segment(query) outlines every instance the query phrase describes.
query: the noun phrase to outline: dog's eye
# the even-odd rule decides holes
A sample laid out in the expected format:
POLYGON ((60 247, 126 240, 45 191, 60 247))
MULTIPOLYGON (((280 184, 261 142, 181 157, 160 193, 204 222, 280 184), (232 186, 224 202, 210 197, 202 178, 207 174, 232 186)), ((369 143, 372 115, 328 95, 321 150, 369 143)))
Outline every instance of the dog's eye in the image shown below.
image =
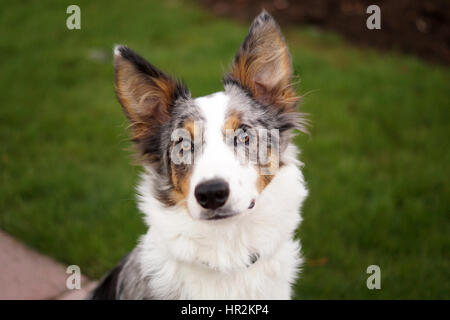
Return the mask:
POLYGON ((249 134, 248 130, 250 127, 246 125, 242 125, 239 129, 239 132, 236 137, 235 135, 234 143, 236 147, 238 143, 248 145, 249 143, 249 134))
POLYGON ((240 143, 243 143, 247 144, 249 140, 249 136, 246 131, 243 130, 243 131, 238 134, 237 139, 238 139, 240 143))
POLYGON ((181 156, 190 150, 192 154, 193 152, 194 154, 194 143, 192 143, 190 139, 181 137, 175 144, 176 145, 180 145, 179 154, 181 156))
POLYGON ((190 149, 191 149, 192 145, 191 147, 191 141, 190 141, 186 139, 182 141, 181 144, 181 148, 186 151, 190 149))
POLYGON ((191 144, 192 144, 190 139, 181 137, 176 141, 175 145, 180 145, 182 150, 189 150, 187 149, 191 148, 191 144))

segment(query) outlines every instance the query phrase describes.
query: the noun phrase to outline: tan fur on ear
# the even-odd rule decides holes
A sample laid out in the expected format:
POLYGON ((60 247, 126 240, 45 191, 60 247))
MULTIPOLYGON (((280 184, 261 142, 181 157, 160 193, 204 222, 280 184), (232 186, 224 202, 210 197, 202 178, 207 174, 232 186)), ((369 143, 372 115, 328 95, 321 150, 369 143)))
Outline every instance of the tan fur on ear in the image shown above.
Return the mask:
POLYGON ((167 121, 169 117, 168 108, 170 104, 170 100, 174 87, 173 83, 166 80, 150 79, 148 75, 143 74, 137 71, 135 67, 128 61, 119 57, 116 61, 116 91, 119 99, 131 124, 133 135, 132 139, 135 140, 146 135, 148 130, 152 130, 154 125, 167 121))
POLYGON ((278 26, 275 21, 267 12, 263 11, 254 21, 247 36, 238 52, 236 56, 229 75, 232 79, 236 80, 244 87, 250 90, 254 97, 261 102, 267 104, 273 104, 289 111, 293 111, 298 100, 295 91, 292 86, 292 68, 290 56, 287 46, 278 26))
POLYGON ((132 136, 132 140, 137 142, 151 135, 156 130, 158 126, 170 119, 170 108, 174 100, 180 95, 187 95, 187 89, 149 63, 131 50, 125 47, 120 47, 115 50, 116 92, 118 97, 131 124, 132 136))

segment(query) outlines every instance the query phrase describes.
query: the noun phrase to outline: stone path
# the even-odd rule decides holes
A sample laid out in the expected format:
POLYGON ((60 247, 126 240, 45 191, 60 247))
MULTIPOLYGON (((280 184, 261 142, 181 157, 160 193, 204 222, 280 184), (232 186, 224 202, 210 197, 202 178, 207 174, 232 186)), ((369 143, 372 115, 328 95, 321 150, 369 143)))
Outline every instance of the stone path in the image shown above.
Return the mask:
POLYGON ((68 277, 65 266, 46 256, 40 254, 24 245, 4 232, 0 231, 0 300, 11 299, 62 299, 66 300, 83 299, 91 288, 95 287, 95 282, 89 281, 86 277, 82 276, 81 285, 81 290, 68 290, 66 286, 66 281, 68 277))

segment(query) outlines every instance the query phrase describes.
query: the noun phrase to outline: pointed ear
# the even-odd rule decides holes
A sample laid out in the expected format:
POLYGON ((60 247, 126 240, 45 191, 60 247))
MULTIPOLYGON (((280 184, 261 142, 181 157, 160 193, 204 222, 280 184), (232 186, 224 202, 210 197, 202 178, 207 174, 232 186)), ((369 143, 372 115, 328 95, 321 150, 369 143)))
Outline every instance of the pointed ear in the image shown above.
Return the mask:
MULTIPOLYGON (((132 140, 138 143, 138 144, 149 140, 157 133, 160 125, 166 122, 170 119, 170 110, 176 100, 180 98, 190 98, 189 92, 185 86, 166 75, 130 49, 124 46, 116 46, 114 50, 114 60, 116 79, 116 94, 131 124, 132 136, 132 140)), ((152 153, 144 148, 143 153, 152 153)))
POLYGON ((248 34, 237 53, 234 60, 230 73, 225 78, 225 83, 228 81, 236 81, 243 87, 250 91, 255 99, 264 104, 272 104, 289 111, 289 109, 294 109, 298 99, 292 86, 292 67, 290 55, 285 41, 275 20, 264 10, 260 15, 256 17, 251 26, 248 34))

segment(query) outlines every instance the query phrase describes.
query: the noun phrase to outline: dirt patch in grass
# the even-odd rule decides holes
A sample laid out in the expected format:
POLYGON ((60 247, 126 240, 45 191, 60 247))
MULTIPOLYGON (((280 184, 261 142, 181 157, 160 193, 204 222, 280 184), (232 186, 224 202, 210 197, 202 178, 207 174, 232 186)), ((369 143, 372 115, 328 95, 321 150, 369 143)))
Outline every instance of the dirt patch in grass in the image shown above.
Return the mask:
POLYGON ((204 5, 218 15, 231 17, 244 21, 250 21, 263 7, 267 10, 282 24, 313 24, 340 33, 353 42, 382 49, 395 50, 417 55, 431 61, 450 65, 450 1, 444 0, 413 1, 409 0, 386 0, 382 1, 364 0, 346 0, 336 1, 314 0, 304 0, 300 1, 290 0, 200 0, 204 5), (377 4, 381 10, 381 30, 369 30, 366 26, 366 21, 369 16, 366 12, 367 7, 372 4, 377 4))

